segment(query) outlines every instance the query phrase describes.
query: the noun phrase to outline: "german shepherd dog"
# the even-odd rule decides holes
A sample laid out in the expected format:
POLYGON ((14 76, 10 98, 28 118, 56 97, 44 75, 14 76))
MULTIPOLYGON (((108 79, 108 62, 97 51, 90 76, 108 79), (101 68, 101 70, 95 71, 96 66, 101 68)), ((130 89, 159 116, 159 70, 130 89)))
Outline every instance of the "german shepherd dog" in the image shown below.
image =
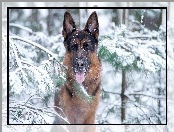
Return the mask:
MULTIPOLYGON (((99 32, 99 27, 98 18, 96 12, 93 12, 89 17, 83 30, 78 30, 72 17, 69 12, 65 12, 64 15, 63 27, 62 34, 64 38, 64 46, 66 50, 63 63, 68 69, 67 75, 67 79, 64 85, 60 90, 59 94, 55 94, 55 109, 58 113, 67 118, 70 124, 95 124, 95 115, 96 111, 100 98, 100 94, 101 72, 101 64, 99 59, 97 55, 98 40, 99 32), (75 82, 83 86, 88 95, 93 97, 91 102, 81 98, 77 93, 73 85, 75 82), (59 108, 61 108, 61 112, 59 108), (63 115, 62 113, 63 110, 63 115)), ((87 131, 94 132, 91 130, 84 130, 84 132, 89 132, 87 131)), ((62 124, 64 122, 58 122, 62 124)))

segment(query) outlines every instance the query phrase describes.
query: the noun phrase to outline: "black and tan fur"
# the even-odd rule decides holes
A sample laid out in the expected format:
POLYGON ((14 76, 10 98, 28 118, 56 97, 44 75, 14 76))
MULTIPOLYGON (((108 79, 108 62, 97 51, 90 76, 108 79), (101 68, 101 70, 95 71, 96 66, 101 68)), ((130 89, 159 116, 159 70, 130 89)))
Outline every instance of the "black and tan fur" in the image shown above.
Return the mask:
MULTIPOLYGON (((72 17, 68 12, 65 12, 64 17, 62 34, 64 38, 64 44, 66 51, 64 58, 63 64, 68 68, 67 76, 67 80, 64 85, 61 89, 59 94, 56 94, 55 99, 55 106, 61 108, 62 112, 57 108, 54 109, 63 116, 66 116, 70 124, 95 124, 95 118, 96 110, 98 106, 100 98, 101 68, 101 64, 99 59, 97 55, 98 40, 99 32, 99 27, 98 18, 96 12, 93 12, 89 17, 86 24, 85 28, 82 30, 78 30, 72 17), (75 73, 78 71, 83 71, 85 74, 85 80, 81 83, 84 87, 88 94, 94 97, 92 102, 85 101, 80 97, 76 93, 74 89, 73 84, 76 80, 75 79, 75 73)), ((95 131, 95 127, 89 127, 92 129, 84 128, 83 132, 91 132, 95 131)), ((72 127, 72 132, 79 131, 72 127)), ((64 122, 59 122, 62 123, 64 122)))

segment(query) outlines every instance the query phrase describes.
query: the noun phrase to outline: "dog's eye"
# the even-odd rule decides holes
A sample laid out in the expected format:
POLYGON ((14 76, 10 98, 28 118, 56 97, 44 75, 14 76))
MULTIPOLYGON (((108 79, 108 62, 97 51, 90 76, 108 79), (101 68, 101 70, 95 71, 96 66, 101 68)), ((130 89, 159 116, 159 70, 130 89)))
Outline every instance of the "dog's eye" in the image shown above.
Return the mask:
POLYGON ((76 51, 77 50, 77 46, 76 45, 72 45, 71 48, 71 50, 76 51))
POLYGON ((86 51, 90 50, 90 45, 87 43, 85 43, 83 47, 84 50, 86 51))

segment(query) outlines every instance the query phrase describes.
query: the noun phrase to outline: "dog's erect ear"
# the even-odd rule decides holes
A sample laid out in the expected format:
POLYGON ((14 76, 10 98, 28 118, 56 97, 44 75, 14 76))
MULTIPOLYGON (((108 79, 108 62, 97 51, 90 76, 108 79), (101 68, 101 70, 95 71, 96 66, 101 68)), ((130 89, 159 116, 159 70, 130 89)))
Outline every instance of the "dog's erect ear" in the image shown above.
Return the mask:
POLYGON ((88 19, 84 30, 90 33, 96 37, 97 39, 99 35, 99 27, 98 18, 96 12, 94 11, 89 17, 88 19))
POLYGON ((62 34, 65 39, 72 31, 73 33, 73 30, 76 30, 76 26, 74 21, 71 15, 69 14, 71 13, 65 12, 64 15, 63 27, 62 34))

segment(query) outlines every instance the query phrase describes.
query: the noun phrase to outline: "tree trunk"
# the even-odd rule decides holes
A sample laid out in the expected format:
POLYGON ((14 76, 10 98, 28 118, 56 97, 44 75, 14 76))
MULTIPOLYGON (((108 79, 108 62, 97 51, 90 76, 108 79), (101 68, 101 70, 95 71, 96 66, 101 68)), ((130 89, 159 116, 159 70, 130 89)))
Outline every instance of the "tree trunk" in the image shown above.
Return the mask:
MULTIPOLYGON (((88 15, 88 9, 79 9, 79 28, 82 29, 83 29, 89 16, 88 17, 89 13, 88 15)), ((88 2, 79 2, 79 7, 82 6, 82 7, 85 6, 83 7, 88 7, 88 2)))
POLYGON ((52 32, 51 25, 52 27, 51 23, 51 19, 52 21, 51 16, 51 10, 48 10, 47 23, 47 28, 48 36, 51 36, 52 34, 52 32))
MULTIPOLYGON (((121 97, 121 121, 122 123, 125 119, 126 111, 125 104, 126 106, 126 96, 124 95, 126 88, 126 72, 122 67, 122 82, 121 97)), ((124 18, 128 18, 128 9, 127 11, 124 9, 116 9, 115 11, 115 9, 112 11, 118 15, 114 16, 113 17, 113 21, 117 24, 115 25, 120 25, 124 23, 124 24, 128 24, 128 22, 124 20, 126 19, 124 18)))
MULTIPOLYGON (((126 81, 126 70, 125 72, 124 68, 122 68, 122 83, 121 98, 121 122, 123 122, 126 118, 126 107, 125 109, 126 103, 126 96, 124 94, 127 86, 126 81)), ((127 27, 128 21, 125 19, 128 19, 128 10, 127 9, 123 9, 122 12, 122 23, 126 25, 127 27)))
POLYGON ((125 119, 126 111, 125 105, 126 107, 126 96, 124 95, 126 88, 126 73, 122 68, 122 84, 121 97, 121 121, 122 123, 125 119))
POLYGON ((122 24, 125 24, 125 19, 126 15, 125 17, 126 11, 126 9, 123 9, 122 16, 122 24))

